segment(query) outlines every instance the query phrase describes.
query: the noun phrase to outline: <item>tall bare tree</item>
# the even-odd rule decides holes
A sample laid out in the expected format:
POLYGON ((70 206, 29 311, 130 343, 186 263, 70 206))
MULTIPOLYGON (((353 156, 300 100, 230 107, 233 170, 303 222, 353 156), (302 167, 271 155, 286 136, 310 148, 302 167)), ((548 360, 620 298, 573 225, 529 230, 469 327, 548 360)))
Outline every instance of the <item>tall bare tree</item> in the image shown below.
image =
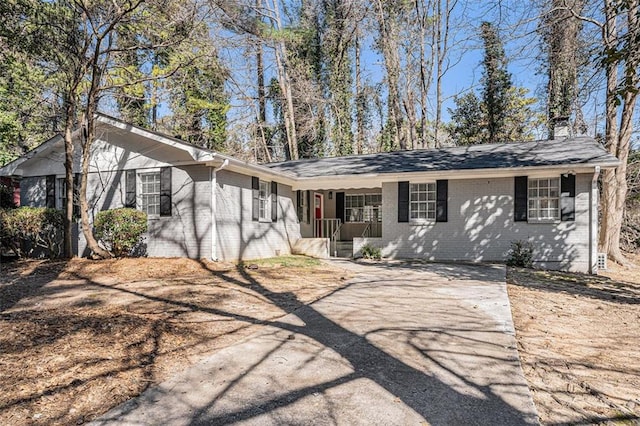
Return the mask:
POLYGON ((603 44, 603 65, 605 69, 607 85, 606 90, 606 119, 605 142, 607 150, 621 161, 620 167, 613 170, 604 170, 603 175, 602 198, 602 223, 600 235, 600 248, 614 261, 625 264, 627 263, 620 249, 620 236, 625 207, 627 191, 627 166, 633 130, 635 108, 640 87, 640 43, 639 0, 604 0, 604 22, 600 24, 603 44))
POLYGON ((400 91, 400 72, 401 68, 400 53, 400 26, 402 2, 376 0, 376 14, 379 30, 377 43, 384 59, 386 74, 385 78, 387 89, 387 120, 386 131, 389 139, 386 143, 383 136, 382 150, 408 149, 407 141, 403 136, 403 126, 402 101, 400 91))
POLYGON ((545 62, 547 77, 547 117, 550 138, 553 138, 553 126, 557 119, 572 119, 574 126, 574 133, 584 133, 584 123, 580 123, 582 115, 578 108, 578 78, 580 59, 582 49, 580 40, 581 30, 583 23, 578 17, 583 11, 585 4, 585 0, 551 0, 540 21, 540 31, 542 36, 545 53, 545 62))

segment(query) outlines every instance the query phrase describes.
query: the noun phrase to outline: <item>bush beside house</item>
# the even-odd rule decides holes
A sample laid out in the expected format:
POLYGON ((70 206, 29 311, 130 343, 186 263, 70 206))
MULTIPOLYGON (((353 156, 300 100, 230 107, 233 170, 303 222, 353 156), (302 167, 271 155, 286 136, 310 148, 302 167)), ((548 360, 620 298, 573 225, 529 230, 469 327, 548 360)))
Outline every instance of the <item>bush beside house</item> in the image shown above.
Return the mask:
POLYGON ((142 244, 143 234, 148 230, 146 213, 135 209, 127 208, 116 209, 100 211, 97 215, 94 223, 95 235, 99 242, 116 257, 121 257, 130 256, 142 244))
POLYGON ((18 208, 0 210, 0 244, 3 250, 13 251, 19 257, 41 257, 45 256, 51 258, 60 257, 62 250, 63 211, 54 209, 37 207, 22 207, 18 208))

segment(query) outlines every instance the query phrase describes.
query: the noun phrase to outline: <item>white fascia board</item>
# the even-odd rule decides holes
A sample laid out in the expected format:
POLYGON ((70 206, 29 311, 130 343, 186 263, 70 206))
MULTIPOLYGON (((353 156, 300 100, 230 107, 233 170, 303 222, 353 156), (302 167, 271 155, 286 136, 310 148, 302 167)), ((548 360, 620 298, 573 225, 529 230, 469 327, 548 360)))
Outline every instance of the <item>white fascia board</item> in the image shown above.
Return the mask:
MULTIPOLYGON (((530 176, 548 176, 552 174, 557 175, 569 173, 573 174, 584 173, 593 173, 597 166, 575 165, 557 165, 552 166, 542 166, 500 169, 451 170, 445 171, 367 174, 355 175, 339 175, 296 179, 292 190, 321 190, 340 189, 373 188, 381 187, 382 183, 417 180, 426 180, 449 179, 455 180, 483 178, 501 178, 525 175, 530 176)), ((618 164, 607 166, 614 167, 618 164)))
POLYGON ((214 154, 217 161, 206 163, 210 166, 216 166, 228 159, 228 165, 223 169, 247 175, 255 176, 266 181, 275 181, 287 185, 292 186, 296 183, 296 178, 288 174, 280 172, 264 166, 250 163, 220 154, 214 154))
POLYGON ((15 160, 0 168, 0 176, 8 176, 23 175, 20 166, 27 161, 35 157, 47 152, 53 148, 59 143, 64 141, 62 135, 58 134, 43 143, 15 160))
MULTIPOLYGON (((270 180, 275 179, 282 183, 292 185, 294 180, 292 176, 266 167, 246 162, 223 154, 200 148, 172 138, 128 124, 104 115, 100 115, 96 118, 101 122, 119 129, 133 133, 187 152, 193 160, 192 164, 203 163, 208 166, 213 167, 218 167, 228 159, 228 164, 224 169, 246 174, 250 174, 266 180, 270 180)), ((179 164, 187 164, 183 162, 179 164)))

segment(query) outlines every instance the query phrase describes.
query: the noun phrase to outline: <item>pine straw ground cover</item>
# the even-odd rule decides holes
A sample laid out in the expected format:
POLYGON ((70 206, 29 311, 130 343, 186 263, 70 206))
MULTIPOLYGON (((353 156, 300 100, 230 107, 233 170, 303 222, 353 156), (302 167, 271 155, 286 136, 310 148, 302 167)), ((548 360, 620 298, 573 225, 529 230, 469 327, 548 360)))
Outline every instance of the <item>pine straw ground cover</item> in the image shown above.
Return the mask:
MULTIPOLYGON (((626 268, 610 265, 611 269, 598 276, 508 268, 508 289, 522 366, 543 424, 640 424, 640 266, 626 268)), ((636 265, 640 265, 640 255, 629 255, 636 265)))
POLYGON ((345 272, 306 258, 286 257, 249 265, 222 264, 184 259, 127 259, 100 261, 77 259, 67 262, 32 261, 3 264, 0 270, 0 425, 43 424, 80 424, 139 394, 151 385, 167 378, 214 351, 250 335, 258 327, 346 284, 345 272))

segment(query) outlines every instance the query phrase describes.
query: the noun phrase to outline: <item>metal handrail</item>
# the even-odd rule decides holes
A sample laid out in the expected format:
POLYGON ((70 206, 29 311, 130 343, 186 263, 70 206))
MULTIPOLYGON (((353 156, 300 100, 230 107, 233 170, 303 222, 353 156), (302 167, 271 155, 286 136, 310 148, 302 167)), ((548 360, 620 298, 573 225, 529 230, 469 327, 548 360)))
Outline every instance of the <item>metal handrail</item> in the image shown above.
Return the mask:
POLYGON ((367 225, 361 235, 361 237, 365 238, 372 237, 372 233, 375 229, 376 233, 376 237, 379 237, 378 233, 380 226, 381 228, 381 223, 379 222, 369 221, 368 220, 367 225))
POLYGON ((337 218, 324 218, 320 219, 315 219, 314 226, 314 237, 319 238, 330 238, 330 237, 338 226, 341 220, 337 218))
POLYGON ((369 231, 370 233, 371 223, 373 222, 367 222, 367 224, 364 230, 361 235, 362 238, 366 238, 370 236, 369 231))
POLYGON ((341 219, 337 219, 338 221, 338 225, 335 230, 332 234, 330 238, 330 247, 332 243, 333 245, 334 253, 334 257, 337 257, 337 241, 336 236, 339 235, 342 226, 342 222, 341 219))

